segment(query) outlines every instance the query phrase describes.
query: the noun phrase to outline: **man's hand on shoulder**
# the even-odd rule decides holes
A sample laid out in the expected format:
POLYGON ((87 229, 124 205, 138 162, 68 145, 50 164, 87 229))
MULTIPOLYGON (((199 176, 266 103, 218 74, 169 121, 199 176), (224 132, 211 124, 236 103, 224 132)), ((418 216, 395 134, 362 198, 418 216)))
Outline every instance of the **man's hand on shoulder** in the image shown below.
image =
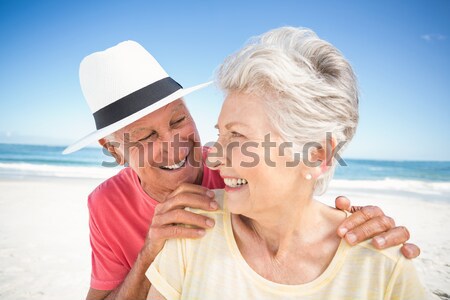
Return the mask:
POLYGON ((409 231, 403 226, 396 226, 394 220, 390 217, 386 216, 380 208, 376 206, 351 206, 350 200, 343 196, 338 196, 335 201, 336 208, 348 211, 353 213, 338 227, 338 235, 345 239, 349 244, 353 245, 373 237, 372 243, 375 248, 379 249, 383 249, 403 244, 401 251, 405 257, 411 259, 420 255, 420 249, 414 244, 406 243, 410 237, 409 231))
POLYGON ((176 238, 199 238, 205 235, 205 229, 211 228, 215 225, 213 219, 184 210, 187 207, 209 211, 213 211, 217 209, 218 205, 214 198, 214 192, 204 187, 197 185, 184 183, 169 195, 165 201, 158 204, 155 209, 155 213, 147 235, 146 242, 141 254, 146 255, 151 263, 163 247, 166 240, 176 238))

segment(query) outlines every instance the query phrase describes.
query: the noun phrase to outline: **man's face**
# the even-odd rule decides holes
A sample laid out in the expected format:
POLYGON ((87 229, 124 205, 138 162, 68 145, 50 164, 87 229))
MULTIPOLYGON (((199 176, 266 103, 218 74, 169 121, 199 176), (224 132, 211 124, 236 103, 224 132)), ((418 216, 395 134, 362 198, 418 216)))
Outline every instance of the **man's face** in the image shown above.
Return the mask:
POLYGON ((194 183, 201 184, 202 174, 202 155, 200 139, 195 123, 183 101, 179 99, 115 132, 115 152, 138 174, 142 186, 147 193, 158 201, 163 201, 165 197, 182 183, 194 183))

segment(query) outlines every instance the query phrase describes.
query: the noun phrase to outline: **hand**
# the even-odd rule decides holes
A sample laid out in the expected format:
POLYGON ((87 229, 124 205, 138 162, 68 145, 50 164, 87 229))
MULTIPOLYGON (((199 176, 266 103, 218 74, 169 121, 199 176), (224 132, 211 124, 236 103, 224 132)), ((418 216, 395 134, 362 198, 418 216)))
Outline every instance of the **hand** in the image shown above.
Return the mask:
POLYGON ((158 204, 155 208, 155 213, 145 241, 145 245, 141 252, 144 252, 151 263, 163 247, 166 240, 174 238, 199 238, 205 235, 205 229, 215 226, 213 219, 184 210, 185 207, 195 208, 210 211, 216 210, 219 206, 214 200, 214 192, 204 187, 198 185, 183 183, 167 197, 165 201, 158 204))
POLYGON ((378 249, 383 249, 402 244, 401 251, 405 257, 411 259, 420 255, 420 248, 413 244, 405 243, 410 237, 409 231, 403 226, 395 226, 395 222, 392 218, 385 216, 383 212, 379 207, 373 206, 351 206, 350 200, 343 196, 336 198, 335 202, 336 208, 354 213, 345 220, 338 228, 338 235, 345 239, 349 244, 354 245, 372 237, 372 245, 378 249))

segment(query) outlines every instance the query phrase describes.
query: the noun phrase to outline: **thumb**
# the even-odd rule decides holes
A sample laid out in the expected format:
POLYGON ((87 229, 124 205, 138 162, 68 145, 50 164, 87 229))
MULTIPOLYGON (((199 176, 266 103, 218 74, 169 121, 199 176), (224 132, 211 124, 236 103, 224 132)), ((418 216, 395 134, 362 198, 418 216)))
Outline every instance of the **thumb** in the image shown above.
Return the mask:
POLYGON ((343 196, 338 196, 335 200, 335 207, 340 210, 347 211, 349 211, 350 212, 352 208, 350 201, 347 197, 343 196))

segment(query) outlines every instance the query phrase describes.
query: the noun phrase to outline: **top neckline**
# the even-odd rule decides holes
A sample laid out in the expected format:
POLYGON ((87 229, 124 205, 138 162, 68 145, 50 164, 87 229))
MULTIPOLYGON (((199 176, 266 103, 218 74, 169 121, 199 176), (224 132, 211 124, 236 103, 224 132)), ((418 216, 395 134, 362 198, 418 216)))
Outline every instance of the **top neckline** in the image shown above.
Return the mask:
POLYGON ((263 277, 250 267, 242 255, 238 247, 233 231, 231 219, 231 213, 227 210, 226 199, 222 199, 224 200, 223 208, 224 212, 223 217, 225 236, 229 249, 232 255, 237 262, 242 271, 256 283, 258 287, 273 293, 280 294, 284 294, 288 293, 302 295, 310 294, 315 292, 331 282, 341 268, 350 247, 342 238, 334 256, 324 272, 315 279, 307 283, 294 285, 282 284, 271 281, 263 277))

